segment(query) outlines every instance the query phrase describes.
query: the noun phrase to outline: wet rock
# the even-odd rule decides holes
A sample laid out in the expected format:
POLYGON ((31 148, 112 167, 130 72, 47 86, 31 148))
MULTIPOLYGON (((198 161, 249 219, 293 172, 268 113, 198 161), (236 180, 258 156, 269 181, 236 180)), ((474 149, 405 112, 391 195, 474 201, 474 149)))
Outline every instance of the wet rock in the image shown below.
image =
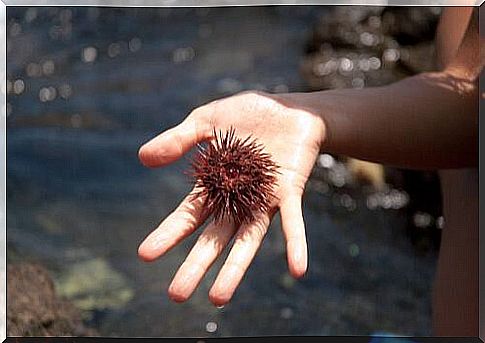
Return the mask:
POLYGON ((387 7, 382 13, 382 25, 383 31, 392 36, 402 45, 415 45, 425 41, 431 42, 435 36, 435 31, 442 8, 438 7, 387 7))
POLYGON ((97 335, 96 331, 85 326, 81 318, 81 312, 69 302, 58 296, 53 282, 47 270, 39 264, 23 263, 16 263, 7 265, 7 291, 8 295, 7 308, 7 336, 88 336, 97 335))
POLYGON ((434 36, 440 11, 434 8, 366 7, 347 7, 343 6, 334 8, 330 14, 323 17, 314 29, 306 47, 306 57, 302 64, 302 72, 311 89, 360 88, 387 84, 418 72, 434 70, 434 36))

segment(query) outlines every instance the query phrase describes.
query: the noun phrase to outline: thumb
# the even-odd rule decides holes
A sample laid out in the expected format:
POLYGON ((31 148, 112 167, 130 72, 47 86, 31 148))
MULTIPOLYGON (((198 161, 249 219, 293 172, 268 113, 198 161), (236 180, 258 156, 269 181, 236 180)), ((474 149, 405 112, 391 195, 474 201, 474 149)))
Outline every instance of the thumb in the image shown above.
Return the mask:
POLYGON ((146 143, 139 149, 138 156, 143 165, 147 167, 157 167, 169 164, 179 159, 193 147, 198 143, 209 138, 210 132, 203 123, 200 118, 195 119, 189 115, 182 123, 160 134, 146 143))

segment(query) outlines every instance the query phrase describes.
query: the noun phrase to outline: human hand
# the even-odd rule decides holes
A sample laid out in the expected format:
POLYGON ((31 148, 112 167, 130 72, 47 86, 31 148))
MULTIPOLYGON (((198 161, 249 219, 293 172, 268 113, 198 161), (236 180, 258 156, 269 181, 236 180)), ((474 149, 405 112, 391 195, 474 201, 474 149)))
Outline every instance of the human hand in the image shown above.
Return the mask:
MULTIPOLYGON (((255 214, 255 220, 248 224, 237 225, 229 219, 208 224, 176 274, 168 290, 170 298, 177 302, 185 301, 190 297, 207 271, 233 237, 234 244, 209 293, 210 301, 218 306, 226 304, 231 298, 260 246, 275 213, 279 210, 286 242, 288 266, 292 276, 299 278, 305 274, 307 267, 307 245, 301 203, 303 191, 318 154, 325 135, 325 127, 320 117, 296 105, 290 94, 277 95, 258 92, 246 92, 209 103, 194 110, 181 124, 162 133, 142 146, 139 151, 139 159, 146 167, 160 167, 176 161, 198 143, 213 139, 213 128, 224 131, 234 127, 238 136, 242 138, 252 135, 264 148, 264 152, 269 153, 273 161, 279 166, 272 204, 267 212, 255 214)), ((169 216, 165 218, 157 228, 149 234, 141 244, 138 251, 140 257, 145 261, 151 261, 161 256, 191 234, 206 221, 208 215, 204 209, 204 198, 191 196, 196 190, 194 189, 169 216)))

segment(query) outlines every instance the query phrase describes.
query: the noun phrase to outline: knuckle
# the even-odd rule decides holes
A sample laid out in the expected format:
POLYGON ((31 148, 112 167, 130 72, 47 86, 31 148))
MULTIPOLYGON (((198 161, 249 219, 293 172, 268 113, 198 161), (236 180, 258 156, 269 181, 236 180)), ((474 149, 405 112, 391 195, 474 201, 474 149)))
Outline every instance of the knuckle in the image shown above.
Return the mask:
POLYGON ((187 117, 186 120, 190 121, 193 120, 199 120, 205 115, 208 104, 207 105, 203 105, 199 107, 193 109, 187 117))
POLYGON ((190 129, 195 133, 194 138, 196 143, 199 141, 207 139, 211 135, 212 126, 214 126, 214 122, 212 118, 215 111, 214 104, 210 103, 194 109, 185 120, 185 124, 191 125, 190 129))

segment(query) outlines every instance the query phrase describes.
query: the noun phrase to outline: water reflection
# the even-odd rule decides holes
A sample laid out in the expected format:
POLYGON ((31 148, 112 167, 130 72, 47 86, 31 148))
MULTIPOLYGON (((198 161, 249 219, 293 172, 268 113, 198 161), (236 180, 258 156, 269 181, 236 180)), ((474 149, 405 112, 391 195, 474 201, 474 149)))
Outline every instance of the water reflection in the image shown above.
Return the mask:
POLYGON ((111 43, 108 48, 108 56, 112 58, 113 58, 120 54, 121 50, 121 47, 119 43, 111 43))
POLYGON ((181 48, 177 48, 173 53, 172 58, 175 64, 176 63, 181 63, 191 61, 195 56, 195 52, 193 48, 191 47, 183 47, 181 48))
POLYGON ((375 35, 371 33, 367 32, 364 32, 360 34, 360 40, 362 43, 363 44, 367 46, 374 46, 378 44, 379 42, 379 38, 375 35))
POLYGON ((349 252, 350 256, 354 257, 354 258, 358 256, 360 252, 359 246, 356 244, 354 243, 349 246, 349 252))
POLYGON ((141 40, 137 37, 135 37, 131 39, 128 44, 129 50, 132 52, 136 52, 140 50, 142 45, 142 44, 141 40))
POLYGON ((66 100, 70 98, 72 94, 72 87, 68 84, 62 84, 59 88, 59 96, 62 98, 66 100))
POLYGON ((13 86, 13 92, 17 95, 19 95, 23 93, 25 89, 25 84, 23 80, 22 79, 18 79, 14 81, 13 86))
POLYGON ((56 98, 57 94, 57 93, 56 89, 52 86, 47 86, 49 87, 42 87, 39 92, 39 99, 41 102, 45 102, 52 101, 56 98))
POLYGON ((205 328, 208 333, 213 333, 217 331, 218 327, 217 323, 210 321, 209 323, 208 321, 205 327, 205 328))
POLYGON ((42 71, 44 74, 44 75, 48 76, 53 74, 55 70, 55 65, 53 61, 52 60, 48 60, 42 63, 42 71))
POLYGON ((370 57, 369 60, 369 66, 371 70, 378 70, 381 66, 381 60, 377 57, 370 57))
POLYGON ((281 309, 280 314, 281 318, 286 319, 288 319, 287 320, 292 318, 294 314, 292 309, 288 307, 286 307, 281 309))
POLYGON ((395 49, 385 49, 383 53, 383 60, 387 61, 388 62, 397 62, 400 57, 399 50, 395 49))
POLYGON ((82 58, 83 62, 87 63, 91 63, 95 61, 97 57, 97 50, 96 48, 91 46, 92 47, 87 47, 83 49, 82 54, 82 58))

